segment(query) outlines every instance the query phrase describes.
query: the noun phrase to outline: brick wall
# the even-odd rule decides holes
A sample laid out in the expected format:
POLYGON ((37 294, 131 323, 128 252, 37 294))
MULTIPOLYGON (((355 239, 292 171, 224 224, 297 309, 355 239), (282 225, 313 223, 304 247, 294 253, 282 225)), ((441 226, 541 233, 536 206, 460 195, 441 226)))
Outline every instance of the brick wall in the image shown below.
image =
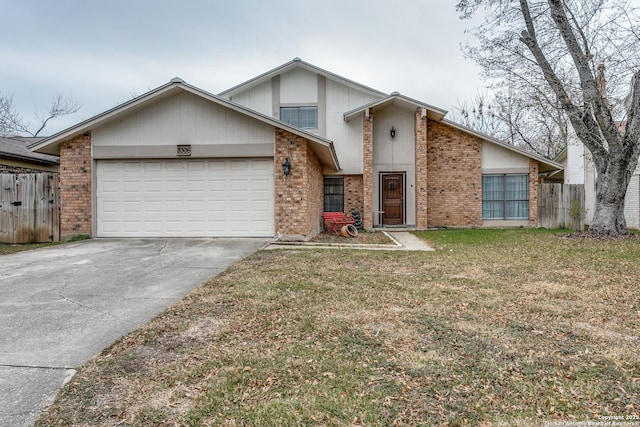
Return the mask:
POLYGON ((363 210, 361 211, 364 229, 373 229, 373 178, 373 112, 370 112, 368 118, 364 116, 363 123, 363 182, 367 184, 363 186, 363 210))
POLYGON ((321 220, 324 207, 324 177, 322 171, 322 166, 318 158, 313 151, 308 141, 306 144, 306 154, 307 184, 309 189, 307 195, 307 222, 308 226, 306 236, 307 240, 316 235, 321 229, 321 220))
POLYGON ((363 180, 363 175, 344 175, 344 207, 345 213, 350 215, 352 209, 356 209, 360 211, 361 217, 364 210, 363 195, 364 195, 363 180))
POLYGON ((538 224, 538 183, 539 165, 538 161, 529 158, 529 225, 533 226, 538 224))
POLYGON ((320 231, 320 223, 323 209, 324 199, 323 177, 321 164, 306 139, 281 129, 276 129, 275 160, 275 229, 277 237, 286 240, 308 240, 320 231), (282 171, 282 165, 287 157, 291 165, 291 175, 285 176, 282 171))
POLYGON ((64 142, 60 146, 60 204, 61 208, 60 215, 60 237, 63 242, 76 234, 91 234, 92 217, 91 212, 91 184, 92 180, 91 161, 91 134, 86 134, 64 142))
POLYGON ((415 181, 416 219, 416 229, 426 229, 428 224, 428 219, 427 215, 428 211, 427 194, 428 183, 427 152, 427 117, 421 117, 421 111, 418 109, 415 113, 415 181))
POLYGON ((481 152, 482 143, 480 139, 441 123, 428 120, 427 167, 428 171, 427 182, 427 227, 446 226, 454 226, 461 227, 482 225, 482 175, 481 152))

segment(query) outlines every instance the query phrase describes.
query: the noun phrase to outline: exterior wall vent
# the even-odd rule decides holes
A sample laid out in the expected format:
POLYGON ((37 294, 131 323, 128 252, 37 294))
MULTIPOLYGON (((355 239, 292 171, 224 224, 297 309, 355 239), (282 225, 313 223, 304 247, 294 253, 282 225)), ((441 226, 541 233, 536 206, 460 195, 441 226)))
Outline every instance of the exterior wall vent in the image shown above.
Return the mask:
POLYGON ((180 157, 187 157, 191 156, 191 145, 177 145, 177 156, 180 157))

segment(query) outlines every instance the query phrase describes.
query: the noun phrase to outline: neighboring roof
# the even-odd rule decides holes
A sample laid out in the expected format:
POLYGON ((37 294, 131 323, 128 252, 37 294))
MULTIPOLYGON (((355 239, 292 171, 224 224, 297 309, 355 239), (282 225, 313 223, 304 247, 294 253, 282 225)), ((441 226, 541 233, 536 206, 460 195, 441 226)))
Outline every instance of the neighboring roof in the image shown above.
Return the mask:
POLYGON ((302 137, 310 141, 312 148, 323 164, 328 165, 336 170, 341 170, 332 141, 323 138, 260 113, 188 84, 181 79, 175 78, 168 83, 115 107, 31 145, 31 149, 47 153, 58 153, 60 143, 85 133, 96 127, 104 124, 142 108, 149 102, 171 96, 179 91, 185 91, 201 97, 209 101, 302 137))
POLYGON ((568 146, 564 145, 566 146, 555 156, 553 160, 559 163, 566 161, 567 152, 568 146))
POLYGON ((400 94, 398 92, 394 92, 389 95, 381 99, 373 101, 357 108, 344 113, 343 116, 345 121, 348 121, 368 109, 374 110, 378 108, 382 108, 398 104, 415 108, 424 108, 427 114, 430 119, 438 121, 442 120, 447 113, 447 111, 431 105, 416 100, 400 94))
POLYGON ((31 143, 36 142, 43 138, 32 138, 16 137, 8 138, 0 137, 0 158, 5 158, 43 165, 55 165, 59 164, 59 157, 40 153, 31 151, 27 146, 31 143))
POLYGON ((521 149, 505 142, 493 138, 485 134, 476 131, 454 122, 443 118, 441 122, 452 127, 482 139, 483 140, 492 143, 501 147, 538 161, 540 163, 539 172, 546 172, 556 170, 563 170, 564 166, 561 164, 541 156, 521 149))
POLYGON ((232 96, 239 91, 259 84, 270 79, 275 76, 299 67, 323 76, 332 80, 338 81, 348 86, 363 90, 377 96, 387 96, 387 94, 336 74, 306 62, 297 57, 292 60, 260 75, 237 85, 218 94, 220 96, 232 96))

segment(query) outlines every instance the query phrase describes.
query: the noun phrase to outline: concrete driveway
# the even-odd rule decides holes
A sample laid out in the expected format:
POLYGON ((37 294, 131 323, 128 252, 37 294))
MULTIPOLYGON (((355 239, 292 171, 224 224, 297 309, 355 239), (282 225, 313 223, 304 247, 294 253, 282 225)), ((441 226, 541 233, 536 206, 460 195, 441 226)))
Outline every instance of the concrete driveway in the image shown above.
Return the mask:
POLYGON ((120 337, 145 323, 212 276, 267 244, 268 239, 96 239, 19 253, 0 257, 0 426, 29 426, 36 420, 41 410, 50 403, 59 387, 74 374, 74 368, 93 357, 120 337))

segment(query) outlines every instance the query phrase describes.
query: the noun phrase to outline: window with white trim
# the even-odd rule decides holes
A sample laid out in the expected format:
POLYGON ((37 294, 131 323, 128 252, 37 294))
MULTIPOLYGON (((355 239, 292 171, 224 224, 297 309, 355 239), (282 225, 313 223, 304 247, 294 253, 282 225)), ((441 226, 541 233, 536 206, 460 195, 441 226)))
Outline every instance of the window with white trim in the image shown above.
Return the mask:
POLYGON ((318 129, 318 110, 317 106, 302 106, 298 107, 280 107, 280 120, 286 123, 302 129, 318 129))
POLYGON ((498 220, 525 219, 529 219, 529 178, 528 174, 491 174, 482 176, 482 218, 489 220, 494 219, 498 220))

